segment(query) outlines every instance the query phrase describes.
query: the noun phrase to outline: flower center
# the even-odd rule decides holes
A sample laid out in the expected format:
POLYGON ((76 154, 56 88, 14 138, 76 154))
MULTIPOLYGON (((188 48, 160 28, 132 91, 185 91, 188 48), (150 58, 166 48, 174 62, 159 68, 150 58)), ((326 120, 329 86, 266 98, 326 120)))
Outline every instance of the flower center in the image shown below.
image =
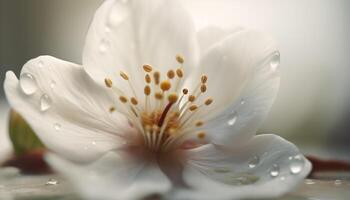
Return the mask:
MULTIPOLYGON (((128 82, 131 90, 134 96, 126 96, 125 93, 118 89, 119 99, 124 106, 124 113, 128 118, 131 124, 137 128, 143 139, 144 145, 154 152, 166 152, 181 144, 189 135, 196 134, 197 139, 202 140, 205 138, 205 132, 197 132, 205 123, 199 119, 198 113, 203 107, 208 106, 214 102, 212 98, 203 99, 201 103, 199 99, 207 90, 207 82, 208 78, 206 75, 202 75, 196 87, 190 92, 188 88, 179 88, 184 79, 184 70, 183 72, 184 57, 177 55, 176 59, 180 66, 178 69, 170 69, 164 76, 158 71, 153 69, 152 65, 143 65, 144 77, 144 90, 142 96, 144 96, 144 102, 140 102, 141 99, 137 99, 136 91, 131 83, 128 75, 122 71, 120 73, 121 78, 128 82)), ((112 80, 106 77, 105 83, 108 88, 114 88, 112 80)), ((114 112, 116 109, 114 106, 110 108, 110 112, 114 112)))

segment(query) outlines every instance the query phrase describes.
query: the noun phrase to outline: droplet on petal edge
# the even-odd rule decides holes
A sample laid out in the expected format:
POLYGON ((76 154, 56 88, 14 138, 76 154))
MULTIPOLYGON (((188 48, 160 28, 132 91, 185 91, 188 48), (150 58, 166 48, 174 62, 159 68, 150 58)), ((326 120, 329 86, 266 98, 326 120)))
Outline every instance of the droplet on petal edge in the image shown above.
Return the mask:
POLYGON ((47 94, 43 94, 40 99, 40 107, 41 111, 46 111, 50 108, 52 104, 52 100, 51 99, 47 94))
POLYGON ((230 118, 227 122, 228 125, 231 126, 232 126, 236 123, 237 119, 237 114, 234 112, 232 116, 230 116, 230 118))
POLYGON ((52 178, 50 179, 44 184, 48 186, 57 185, 59 184, 59 181, 55 179, 52 178))
POLYGON ((19 83, 22 90, 24 94, 29 95, 30 95, 34 94, 37 90, 38 88, 36 80, 34 76, 35 75, 33 75, 29 73, 24 73, 22 74, 21 74, 19 83))
POLYGON ((270 61, 270 67, 273 72, 275 72, 279 69, 280 63, 280 53, 278 52, 276 52, 272 57, 270 61))
POLYGON ((61 125, 57 123, 56 122, 53 126, 53 128, 57 131, 59 131, 61 129, 61 125))
POLYGON ((302 170, 304 166, 304 161, 301 155, 297 155, 293 157, 291 157, 293 158, 288 160, 290 160, 290 164, 289 169, 290 167, 290 172, 293 174, 299 174, 302 170))
POLYGON ((269 174, 270 172, 271 177, 277 177, 279 175, 280 171, 279 165, 275 164, 273 164, 273 166, 271 168, 269 174))
POLYGON ((251 169, 256 167, 259 163, 260 162, 260 158, 258 156, 254 156, 249 162, 248 165, 250 169, 251 167, 251 169))

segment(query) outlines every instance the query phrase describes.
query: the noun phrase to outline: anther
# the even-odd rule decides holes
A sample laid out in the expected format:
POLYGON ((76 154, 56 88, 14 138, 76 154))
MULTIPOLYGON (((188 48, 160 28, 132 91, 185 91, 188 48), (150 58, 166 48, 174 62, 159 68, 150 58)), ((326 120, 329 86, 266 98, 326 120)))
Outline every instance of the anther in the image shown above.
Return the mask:
POLYGON ((136 98, 134 97, 133 96, 130 100, 133 105, 138 105, 138 102, 136 98))
POLYGON ((147 64, 143 65, 143 67, 144 71, 148 73, 152 71, 152 66, 147 64))
POLYGON ((178 69, 177 68, 176 73, 179 78, 182 78, 183 76, 183 70, 182 69, 178 69))
POLYGON ((204 139, 206 135, 206 133, 205 132, 201 132, 197 134, 197 137, 200 139, 204 139))
POLYGON ((195 124, 195 126, 200 127, 201 125, 202 127, 204 123, 201 121, 197 121, 195 124))
POLYGON ((214 99, 210 98, 208 99, 204 102, 206 106, 207 105, 208 106, 209 105, 214 101, 212 100, 214 99))
POLYGON ((175 73, 174 70, 169 70, 167 73, 167 75, 169 79, 173 79, 175 77, 175 73))
POLYGON ((159 100, 163 99, 163 94, 160 92, 156 92, 154 96, 155 96, 155 98, 159 100))
POLYGON ((163 81, 160 85, 160 88, 164 91, 168 91, 171 87, 171 83, 167 80, 163 81))
POLYGON ((207 88, 205 84, 202 84, 200 88, 201 92, 204 93, 206 92, 207 88))
POLYGON ((109 112, 111 112, 111 113, 115 111, 116 109, 113 105, 111 108, 110 106, 109 112))
POLYGON ((178 95, 175 93, 173 93, 168 96, 168 101, 171 103, 175 103, 178 99, 178 95))
POLYGON ((108 78, 106 78, 105 81, 105 85, 109 88, 111 88, 113 84, 112 80, 108 78))
POLYGON ((151 90, 150 86, 146 85, 148 86, 145 86, 144 90, 144 94, 147 96, 149 96, 151 92, 151 90))
POLYGON ((187 95, 189 90, 185 88, 182 90, 182 91, 184 95, 187 95))
POLYGON ((129 100, 124 96, 120 96, 119 98, 122 103, 125 103, 129 100))
POLYGON ((160 81, 160 73, 161 72, 157 71, 153 73, 154 80, 156 85, 158 85, 160 81))
POLYGON ((148 84, 151 83, 151 78, 149 74, 146 74, 145 77, 146 84, 147 82, 148 84))
POLYGON ((190 95, 188 98, 188 101, 193 102, 195 101, 196 97, 194 95, 190 95))
POLYGON ((198 107, 197 105, 193 105, 189 107, 190 112, 191 111, 195 111, 198 107))
POLYGON ((129 78, 127 74, 122 71, 120 71, 120 76, 125 80, 129 80, 129 78))
POLYGON ((208 78, 206 75, 202 75, 201 78, 201 82, 204 84, 207 82, 208 78))
POLYGON ((177 62, 181 64, 185 63, 184 62, 184 57, 181 55, 177 55, 176 58, 177 62))

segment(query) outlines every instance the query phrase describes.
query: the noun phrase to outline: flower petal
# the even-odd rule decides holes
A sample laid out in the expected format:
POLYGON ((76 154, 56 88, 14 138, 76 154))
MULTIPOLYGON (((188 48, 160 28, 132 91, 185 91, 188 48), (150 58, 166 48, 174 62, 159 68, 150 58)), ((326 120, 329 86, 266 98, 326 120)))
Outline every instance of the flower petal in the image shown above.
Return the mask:
POLYGON ((69 158, 80 160, 90 159, 94 158, 107 150, 115 148, 123 144, 125 140, 121 138, 131 130, 125 118, 120 114, 116 112, 112 114, 108 112, 110 107, 116 101, 112 92, 95 84, 85 72, 82 67, 77 65, 48 56, 41 56, 26 63, 23 68, 21 74, 21 79, 19 82, 13 72, 7 72, 4 85, 7 98, 11 106, 24 117, 36 133, 48 148, 69 158))
MULTIPOLYGON (((104 78, 108 77, 118 82, 118 88, 129 88, 128 82, 120 81, 119 72, 121 70, 130 75, 131 82, 135 83, 135 87, 143 86, 142 67, 143 64, 150 64, 159 69, 162 73, 167 72, 169 68, 173 68, 177 66, 175 56, 180 53, 186 58, 185 67, 193 66, 196 58, 196 36, 193 24, 189 16, 177 1, 167 0, 163 1, 157 0, 151 0, 147 1, 139 0, 134 0, 125 2, 118 0, 107 0, 97 11, 94 18, 87 35, 83 58, 83 65, 92 78, 98 82, 103 83, 104 78)), ((144 88, 138 88, 137 91, 144 88)))
POLYGON ((297 147, 285 140, 275 135, 262 135, 254 137, 241 151, 234 151, 218 147, 210 144, 188 151, 189 166, 185 171, 183 176, 187 184, 195 190, 180 191, 178 195, 185 195, 190 199, 210 199, 220 197, 220 199, 270 198, 280 196, 290 191, 307 176, 311 169, 311 165, 309 161, 301 155, 297 147))
POLYGON ((98 199, 108 200, 133 199, 144 199, 148 197, 160 196, 171 190, 171 184, 169 180, 159 168, 154 160, 146 160, 133 157, 129 155, 121 155, 117 152, 110 152, 99 159, 88 165, 81 165, 67 161, 53 154, 48 155, 47 159, 51 165, 59 172, 63 174, 73 185, 84 198, 93 200, 98 199))
MULTIPOLYGON (((214 101, 207 109, 203 109, 198 115, 206 122, 203 128, 207 133, 209 141, 216 144, 231 146, 233 141, 238 141, 238 137, 244 137, 249 138, 254 135, 257 129, 267 114, 274 100, 278 90, 280 77, 278 68, 279 64, 279 54, 272 39, 264 34, 252 31, 245 30, 236 32, 217 43, 210 48, 202 59, 201 66, 197 72, 195 77, 205 74, 209 76, 207 87, 207 92, 202 97, 212 97, 214 101)), ((199 98, 198 101, 205 101, 199 98)))

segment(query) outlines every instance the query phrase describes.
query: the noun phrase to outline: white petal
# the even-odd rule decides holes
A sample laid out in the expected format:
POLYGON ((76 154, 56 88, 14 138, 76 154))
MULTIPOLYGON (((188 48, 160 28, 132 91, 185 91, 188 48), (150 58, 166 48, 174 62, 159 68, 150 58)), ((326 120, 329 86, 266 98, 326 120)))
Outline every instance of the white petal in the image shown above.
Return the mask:
POLYGON ((82 160, 91 159, 106 151, 120 146, 125 140, 121 138, 126 133, 131 131, 126 120, 121 114, 115 113, 109 113, 109 108, 116 101, 113 96, 112 92, 95 84, 85 72, 82 67, 77 65, 48 56, 41 56, 26 63, 23 68, 21 74, 21 81, 18 81, 12 71, 7 73, 4 85, 7 98, 11 106, 24 117, 48 148, 60 154, 72 159, 82 160), (32 76, 35 80, 31 82, 26 75, 32 76))
MULTIPOLYGON (((132 82, 138 87, 143 86, 142 67, 143 64, 150 64, 164 72, 171 68, 177 67, 175 56, 181 53, 186 59, 185 68, 193 66, 196 58, 196 37, 194 27, 191 19, 184 9, 179 5, 177 1, 167 0, 163 1, 157 0, 151 0, 147 1, 139 0, 131 0, 126 2, 117 0, 107 0, 97 11, 89 31, 87 35, 83 58, 83 65, 92 78, 101 83, 106 76, 118 81, 118 87, 123 89, 129 87, 125 81, 120 81, 119 71, 122 70, 131 76, 132 82)), ((138 88, 137 91, 144 88, 138 88)))
POLYGON ((202 97, 212 97, 214 101, 208 108, 203 109, 200 117, 207 120, 203 129, 206 129, 208 140, 214 143, 229 146, 240 137, 245 137, 249 138, 254 135, 257 129, 267 114, 274 100, 278 90, 280 77, 278 68, 279 62, 279 54, 272 39, 264 34, 252 31, 238 31, 212 46, 207 53, 202 59, 200 71, 196 75, 208 74, 208 90, 202 97))
POLYGON ((307 176, 311 169, 311 165, 309 161, 303 157, 295 146, 287 141, 275 135, 262 135, 254 137, 241 151, 234 151, 221 148, 211 144, 203 146, 197 149, 190 150, 188 153, 189 159, 188 163, 190 167, 186 169, 183 176, 187 184, 195 190, 179 191, 179 195, 185 195, 189 198, 198 199, 210 199, 216 197, 215 199, 269 198, 280 196, 292 190, 307 176), (271 173, 271 170, 276 170, 277 167, 279 172, 271 173))
POLYGON ((52 154, 47 157, 47 159, 52 166, 59 172, 63 174, 73 185, 84 198, 94 200, 99 199, 103 200, 138 199, 142 199, 153 196, 161 196, 166 193, 171 189, 171 183, 153 160, 145 160, 127 155, 121 155, 117 152, 110 152, 99 159, 88 165, 81 165, 70 162, 52 154))

